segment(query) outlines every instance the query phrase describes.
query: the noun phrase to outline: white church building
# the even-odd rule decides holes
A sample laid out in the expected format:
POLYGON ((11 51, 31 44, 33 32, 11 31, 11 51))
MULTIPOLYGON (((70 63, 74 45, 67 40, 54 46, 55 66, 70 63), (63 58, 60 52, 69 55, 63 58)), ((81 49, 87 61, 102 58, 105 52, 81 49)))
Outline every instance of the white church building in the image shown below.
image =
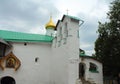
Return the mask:
POLYGON ((45 25, 46 31, 46 35, 35 34, 18 32, 4 30, 0 30, 0 84, 103 84, 102 64, 100 62, 89 56, 88 56, 81 52, 79 52, 79 32, 81 21, 80 19, 72 16, 66 15, 64 15, 60 21, 59 19, 56 25, 52 22, 52 17, 51 17, 49 22, 45 25))

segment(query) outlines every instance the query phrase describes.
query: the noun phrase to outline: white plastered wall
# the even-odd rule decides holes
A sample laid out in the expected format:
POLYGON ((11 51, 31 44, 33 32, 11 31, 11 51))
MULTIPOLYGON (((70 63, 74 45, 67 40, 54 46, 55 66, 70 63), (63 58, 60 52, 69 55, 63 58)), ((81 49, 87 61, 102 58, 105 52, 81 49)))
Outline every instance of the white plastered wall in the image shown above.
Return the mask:
POLYGON ((71 21, 72 20, 68 17, 65 17, 63 21, 58 24, 57 29, 57 37, 54 39, 53 44, 53 57, 52 66, 53 64, 52 68, 53 72, 52 70, 52 76, 51 76, 53 80, 53 84, 75 84, 75 83, 78 78, 78 66, 79 62, 78 64, 79 56, 79 39, 77 35, 79 28, 79 20, 78 23, 71 21), (65 23, 67 23, 68 32, 68 36, 66 38, 64 34, 65 23), (61 35, 63 36, 60 36, 59 31, 60 33, 60 29, 62 29, 61 32, 62 30, 61 35), (64 43, 64 39, 66 39, 66 43, 64 43), (54 73, 56 74, 53 74, 54 73))
POLYGON ((21 61, 21 65, 19 69, 16 71, 13 69, 7 68, 6 67, 4 71, 3 72, 0 68, 0 78, 7 76, 10 76, 14 78, 16 82, 16 84, 49 84, 50 80, 50 66, 51 50, 51 44, 47 43, 27 43, 26 47, 24 44, 25 43, 12 43, 13 47, 13 52, 16 57, 21 61), (35 58, 37 57, 38 58, 38 62, 35 62, 35 58))
POLYGON ((102 68, 103 68, 101 63, 96 60, 95 60, 91 58, 83 58, 85 59, 81 62, 85 64, 85 79, 89 81, 89 80, 92 81, 93 81, 97 84, 103 84, 103 72, 102 68), (97 67, 98 74, 97 72, 93 72, 89 71, 90 65, 90 63, 94 63, 97 67))

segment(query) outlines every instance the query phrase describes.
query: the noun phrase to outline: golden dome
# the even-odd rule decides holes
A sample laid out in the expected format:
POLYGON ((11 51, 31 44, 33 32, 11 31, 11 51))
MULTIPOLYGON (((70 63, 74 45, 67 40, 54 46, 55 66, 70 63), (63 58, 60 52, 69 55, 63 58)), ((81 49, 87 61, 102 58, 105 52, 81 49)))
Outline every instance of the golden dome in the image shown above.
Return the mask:
POLYGON ((47 28, 55 28, 55 25, 52 19, 52 18, 51 16, 49 22, 44 26, 47 28))

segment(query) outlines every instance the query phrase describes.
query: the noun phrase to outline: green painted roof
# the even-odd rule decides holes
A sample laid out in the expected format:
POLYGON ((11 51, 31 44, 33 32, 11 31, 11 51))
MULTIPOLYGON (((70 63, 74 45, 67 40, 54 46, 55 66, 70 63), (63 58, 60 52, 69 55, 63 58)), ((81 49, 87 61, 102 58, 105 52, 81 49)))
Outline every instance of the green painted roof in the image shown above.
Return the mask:
POLYGON ((83 57, 88 57, 88 55, 80 53, 80 55, 78 56, 83 57))
POLYGON ((80 20, 80 18, 68 15, 64 15, 74 19, 79 20, 80 20))
POLYGON ((0 30, 0 38, 4 39, 5 41, 18 42, 52 42, 53 38, 53 37, 45 35, 36 34, 24 33, 20 32, 16 32, 4 30, 0 30))

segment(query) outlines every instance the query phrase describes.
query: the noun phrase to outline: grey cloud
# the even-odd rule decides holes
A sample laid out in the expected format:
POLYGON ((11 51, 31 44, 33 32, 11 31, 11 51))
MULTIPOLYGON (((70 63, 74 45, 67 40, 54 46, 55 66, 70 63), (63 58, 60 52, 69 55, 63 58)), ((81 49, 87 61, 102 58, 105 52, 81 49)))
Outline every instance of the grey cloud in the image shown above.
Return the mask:
POLYGON ((96 32, 98 28, 98 21, 103 20, 104 22, 104 18, 105 17, 101 18, 92 17, 92 20, 89 16, 89 15, 81 13, 78 14, 78 15, 83 21, 84 19, 84 23, 80 28, 80 45, 83 45, 84 42, 84 45, 91 45, 87 47, 79 47, 81 48, 87 52, 89 52, 89 53, 86 53, 90 55, 94 52, 92 52, 91 53, 88 51, 93 51, 94 49, 94 42, 96 41, 97 37, 97 33, 96 32))
POLYGON ((88 17, 84 15, 80 14, 79 15, 79 16, 84 18, 83 21, 84 19, 84 23, 80 28, 80 37, 81 41, 86 41, 84 42, 89 43, 93 42, 96 37, 97 37, 96 32, 98 28, 98 20, 96 18, 90 19, 88 19, 88 17))
MULTIPOLYGON (((96 24, 85 23, 80 30, 80 35, 81 41, 85 41, 86 43, 90 43, 94 42, 97 36, 96 32, 98 27, 96 24)), ((96 21, 96 23, 97 23, 97 22, 96 21)))
MULTIPOLYGON (((50 14, 51 11, 52 13, 54 16, 55 17, 56 17, 59 11, 57 9, 54 5, 55 4, 50 3, 49 1, 43 0, 42 1, 38 3, 33 0, 18 0, 20 1, 14 0, 0 0, 0 26, 1 24, 0 29, 9 29, 9 31, 12 26, 12 30, 25 31, 29 31, 27 30, 35 27, 38 26, 45 24, 48 21, 50 14), (19 28, 19 24, 17 28, 14 24, 18 21, 19 23, 19 21, 23 21, 21 22, 25 24, 22 24, 26 26, 20 27, 19 28), (7 24, 10 23, 12 24, 7 24), (27 29, 25 28, 28 27, 27 29)), ((20 25, 22 25, 21 23, 20 25)))
MULTIPOLYGON (((94 44, 96 40, 98 35, 97 35, 96 31, 98 30, 98 21, 102 21, 104 24, 105 20, 106 22, 107 16, 101 17, 102 18, 92 17, 93 18, 89 17, 89 14, 87 14, 79 13, 78 15, 81 19, 85 21, 83 25, 81 26, 80 31, 80 46, 82 44, 87 45, 91 45, 87 47, 80 47, 82 48, 86 51, 90 53, 89 54, 90 54, 94 53, 92 52, 91 53, 89 51, 94 51, 94 44)), ((104 4, 110 6, 110 3, 114 0, 105 0, 96 4, 99 4, 98 5, 101 4, 104 2, 104 4)), ((96 5, 94 5, 96 6, 98 6, 96 5)), ((106 13, 105 14, 106 16, 106 13)), ((98 15, 99 17, 99 14, 98 15)))

